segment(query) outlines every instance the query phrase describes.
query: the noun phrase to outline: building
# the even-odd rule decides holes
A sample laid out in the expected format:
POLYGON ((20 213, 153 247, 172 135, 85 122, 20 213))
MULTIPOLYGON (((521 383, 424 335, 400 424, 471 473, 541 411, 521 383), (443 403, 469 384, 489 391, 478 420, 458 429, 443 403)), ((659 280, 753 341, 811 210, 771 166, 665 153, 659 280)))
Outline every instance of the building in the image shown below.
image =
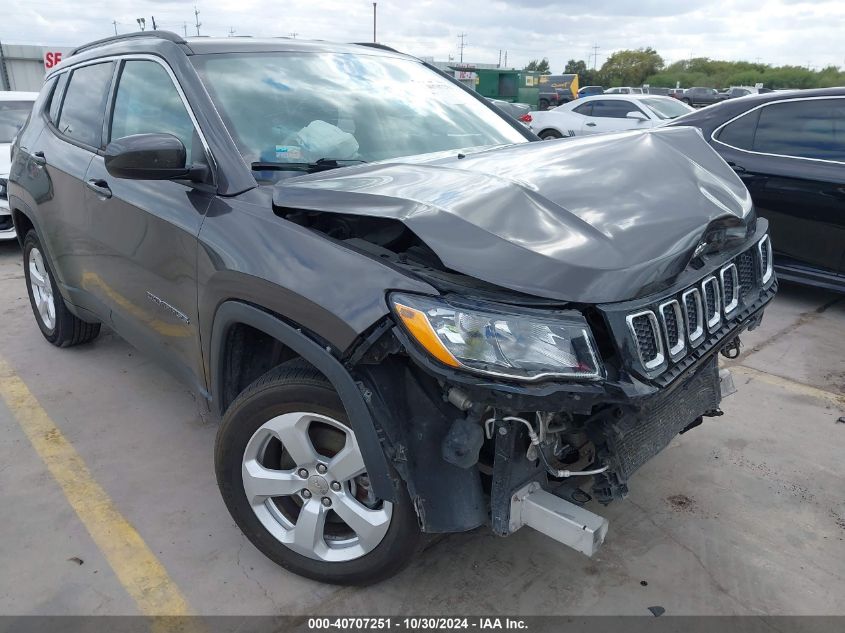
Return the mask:
POLYGON ((6 44, 0 43, 0 90, 25 91, 39 91, 43 83, 45 74, 48 69, 57 64, 71 51, 73 47, 59 47, 23 44, 6 44))

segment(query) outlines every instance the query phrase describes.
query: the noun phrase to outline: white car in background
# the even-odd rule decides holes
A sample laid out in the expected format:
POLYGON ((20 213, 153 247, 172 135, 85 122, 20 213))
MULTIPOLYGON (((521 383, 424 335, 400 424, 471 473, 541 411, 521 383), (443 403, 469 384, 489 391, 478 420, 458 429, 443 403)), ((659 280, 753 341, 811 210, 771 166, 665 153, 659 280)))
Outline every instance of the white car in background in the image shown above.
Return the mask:
POLYGON ((651 95, 610 95, 606 93, 573 101, 550 110, 531 112, 531 129, 543 139, 551 139, 636 129, 646 129, 654 127, 693 111, 693 108, 671 97, 651 95))
POLYGON ((15 239, 15 232, 7 199, 6 186, 10 165, 10 147, 16 135, 27 119, 32 109, 33 104, 39 93, 31 92, 20 92, 0 91, 0 240, 15 239))

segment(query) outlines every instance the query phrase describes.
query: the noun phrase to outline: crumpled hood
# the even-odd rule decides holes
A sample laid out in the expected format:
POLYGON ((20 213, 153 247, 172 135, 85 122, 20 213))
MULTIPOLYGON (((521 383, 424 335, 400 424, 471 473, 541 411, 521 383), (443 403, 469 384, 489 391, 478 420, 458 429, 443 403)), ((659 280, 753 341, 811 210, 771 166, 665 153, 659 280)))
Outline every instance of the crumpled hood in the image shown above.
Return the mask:
POLYGON ((693 128, 677 127, 520 144, 469 153, 459 159, 457 152, 390 160, 289 179, 275 187, 274 204, 283 207, 399 219, 430 247, 448 268, 500 286, 545 298, 591 303, 627 300, 683 271, 711 221, 728 217, 745 223, 752 208, 751 197, 738 177, 693 128))

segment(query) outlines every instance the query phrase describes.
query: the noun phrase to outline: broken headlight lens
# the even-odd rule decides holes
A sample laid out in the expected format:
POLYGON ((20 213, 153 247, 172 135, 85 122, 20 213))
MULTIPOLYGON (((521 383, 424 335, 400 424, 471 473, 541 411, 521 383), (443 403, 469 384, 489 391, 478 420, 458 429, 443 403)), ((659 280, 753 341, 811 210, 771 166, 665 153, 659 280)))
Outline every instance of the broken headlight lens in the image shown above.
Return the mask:
POLYGON ((603 376, 594 342, 585 319, 578 313, 568 312, 552 317, 510 312, 508 307, 502 306, 502 310, 481 308, 468 308, 431 297, 395 293, 390 299, 394 311, 408 333, 431 355, 445 365, 478 373, 528 381, 557 377, 576 379, 596 379, 603 376))

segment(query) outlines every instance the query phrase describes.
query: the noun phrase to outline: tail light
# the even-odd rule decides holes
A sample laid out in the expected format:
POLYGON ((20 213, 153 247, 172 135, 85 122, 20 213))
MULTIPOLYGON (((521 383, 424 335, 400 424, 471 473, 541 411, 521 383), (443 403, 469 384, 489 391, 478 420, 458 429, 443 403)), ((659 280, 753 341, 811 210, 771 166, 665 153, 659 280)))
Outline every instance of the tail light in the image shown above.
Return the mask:
POLYGON ((526 113, 518 118, 519 121, 526 123, 531 123, 533 119, 530 113, 526 113))

